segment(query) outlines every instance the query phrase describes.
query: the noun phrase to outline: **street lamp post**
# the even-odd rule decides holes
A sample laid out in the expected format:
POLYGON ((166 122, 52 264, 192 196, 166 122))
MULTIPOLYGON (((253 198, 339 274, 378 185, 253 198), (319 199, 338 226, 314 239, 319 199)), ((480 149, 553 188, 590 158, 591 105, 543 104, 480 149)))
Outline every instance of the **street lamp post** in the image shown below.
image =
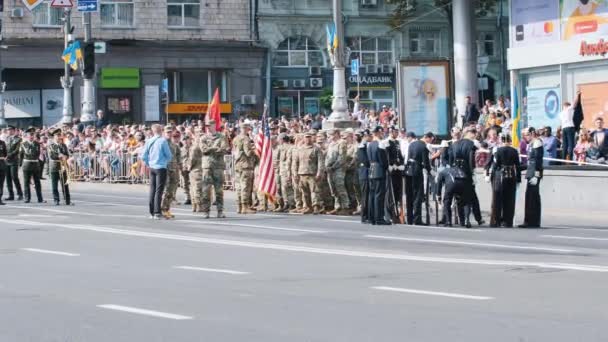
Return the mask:
MULTIPOLYGON (((94 75, 90 75, 83 72, 83 86, 84 92, 82 101, 81 122, 91 122, 95 120, 95 94, 94 75)), ((90 44, 92 39, 91 26, 91 12, 87 12, 83 14, 84 38, 85 45, 90 44)), ((91 56, 87 56, 84 58, 91 58, 91 56)))
POLYGON ((6 82, 0 82, 0 127, 4 127, 6 126, 5 113, 4 98, 3 98, 6 87, 6 82))
MULTIPOLYGON (((60 79, 64 92, 63 100, 62 117, 61 122, 68 124, 72 122, 73 113, 71 104, 72 100, 71 95, 71 90, 73 82, 73 77, 70 76, 70 65, 67 63, 65 63, 64 68, 64 75, 60 79)), ((67 48, 70 43, 72 39, 71 34, 71 9, 67 7, 64 11, 64 48, 67 48)))
POLYGON ((335 32, 338 42, 338 48, 334 51, 332 63, 333 65, 333 88, 332 111, 331 115, 323 125, 323 130, 334 129, 338 129, 355 128, 358 123, 350 119, 348 112, 348 106, 346 94, 345 60, 344 35, 344 26, 342 18, 342 0, 333 0, 333 18, 335 26, 335 32))

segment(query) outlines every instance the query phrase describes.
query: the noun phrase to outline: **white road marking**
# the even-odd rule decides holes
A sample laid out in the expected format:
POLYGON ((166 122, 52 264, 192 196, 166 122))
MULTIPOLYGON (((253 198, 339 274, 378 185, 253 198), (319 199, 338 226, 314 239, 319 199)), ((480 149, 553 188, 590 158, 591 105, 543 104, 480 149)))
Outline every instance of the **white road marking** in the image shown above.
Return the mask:
POLYGON ((1 222, 19 225, 38 225, 54 226, 74 230, 100 232, 128 236, 133 236, 180 241, 186 241, 228 246, 287 251, 304 253, 382 259, 408 261, 430 262, 450 264, 463 264, 493 266, 520 267, 531 267, 596 272, 608 272, 608 265, 592 265, 546 262, 511 261, 507 260, 474 259, 438 257, 423 256, 408 254, 397 254, 323 248, 293 245, 266 243, 247 241, 210 238, 173 234, 155 233, 136 230, 117 229, 108 227, 88 225, 50 223, 43 223, 32 221, 0 219, 1 222))
POLYGON ((245 224, 229 222, 206 221, 184 220, 177 220, 177 222, 182 222, 195 223, 205 225, 213 225, 242 227, 251 228, 256 228, 273 230, 288 231, 295 232, 318 233, 322 234, 328 231, 313 230, 296 228, 288 228, 278 227, 259 225, 245 224))
POLYGON ((19 214, 16 216, 23 217, 29 217, 46 218, 51 218, 64 217, 66 216, 53 215, 35 214, 19 214))
POLYGON ((119 311, 137 314, 156 317, 177 320, 190 320, 194 317, 163 312, 144 309, 137 308, 118 305, 110 304, 104 304, 102 305, 97 305, 97 307, 106 309, 119 311))
POLYGON ((552 252, 565 253, 571 253, 575 252, 575 250, 546 247, 532 246, 510 245, 490 243, 478 242, 474 242, 451 240, 442 240, 430 239, 412 238, 392 236, 370 235, 365 235, 364 237, 368 238, 389 240, 393 240, 415 242, 423 242, 439 244, 454 245, 472 246, 485 247, 489 247, 507 249, 512 249, 531 250, 552 252))
POLYGON ((33 248, 21 248, 21 250, 31 252, 37 253, 50 254, 57 255, 75 257, 73 256, 78 256, 81 254, 72 253, 57 251, 48 250, 33 248))
MULTIPOLYGON (((484 232, 484 230, 478 229, 455 228, 444 227, 430 226, 423 226, 397 225, 393 225, 398 228, 402 227, 408 229, 412 228, 413 229, 428 229, 447 230, 454 231, 475 232, 484 232)), ((336 219, 322 219, 326 221, 334 222, 353 223, 360 224, 360 221, 356 220, 336 219)), ((336 216, 334 217, 338 217, 340 216, 336 216)))
POLYGON ((483 296, 470 295, 454 293, 440 292, 420 290, 400 288, 381 286, 370 287, 376 290, 397 292, 406 293, 417 294, 446 297, 463 299, 480 300, 490 300, 494 299, 493 297, 483 296))
POLYGON ((216 273, 222 273, 234 275, 244 275, 251 274, 248 272, 238 271, 222 269, 206 268, 201 267, 185 266, 175 266, 172 268, 186 270, 200 271, 216 273))
POLYGON ((541 237, 549 238, 564 239, 583 240, 603 241, 608 241, 608 238, 602 238, 588 237, 572 236, 552 235, 541 235, 541 237))
POLYGON ((337 219, 324 219, 322 220, 333 222, 353 223, 361 224, 361 222, 356 220, 337 219))
POLYGON ((148 195, 147 193, 142 195, 141 197, 122 196, 110 195, 95 194, 89 193, 83 193, 78 192, 74 193, 71 194, 73 194, 85 196, 89 196, 107 198, 117 198, 135 200, 146 200, 148 195))

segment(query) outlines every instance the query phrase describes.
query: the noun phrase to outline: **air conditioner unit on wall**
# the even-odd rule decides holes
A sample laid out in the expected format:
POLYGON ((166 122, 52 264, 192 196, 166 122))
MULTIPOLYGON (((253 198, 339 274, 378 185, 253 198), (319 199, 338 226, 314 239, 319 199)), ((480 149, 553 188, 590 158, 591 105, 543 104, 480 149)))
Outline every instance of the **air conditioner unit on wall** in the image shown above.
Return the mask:
POLYGON ((23 8, 13 8, 11 11, 10 17, 13 18, 21 18, 25 15, 24 14, 23 8))
POLYGON ((361 0, 361 5, 364 6, 377 6, 377 0, 361 0))
POLYGON ((241 104, 246 105, 255 105, 256 103, 256 95, 242 95, 241 98, 241 104))
POLYGON ((309 68, 309 75, 312 76, 320 76, 322 72, 321 69, 322 68, 318 66, 314 66, 309 68))
POLYGON ((293 87, 296 88, 303 88, 307 85, 306 84, 305 80, 301 79, 298 79, 293 81, 293 87))
POLYGON ((323 86, 323 79, 321 78, 311 78, 310 81, 310 87, 313 88, 322 88, 323 86))
POLYGON ((366 74, 377 74, 378 72, 378 65, 373 65, 369 64, 371 65, 366 65, 366 74))
POLYGON ((392 66, 388 64, 384 64, 380 66, 381 68, 381 72, 379 73, 388 74, 392 73, 392 66))
POLYGON ((274 80, 272 83, 273 88, 288 88, 289 84, 288 80, 274 80))

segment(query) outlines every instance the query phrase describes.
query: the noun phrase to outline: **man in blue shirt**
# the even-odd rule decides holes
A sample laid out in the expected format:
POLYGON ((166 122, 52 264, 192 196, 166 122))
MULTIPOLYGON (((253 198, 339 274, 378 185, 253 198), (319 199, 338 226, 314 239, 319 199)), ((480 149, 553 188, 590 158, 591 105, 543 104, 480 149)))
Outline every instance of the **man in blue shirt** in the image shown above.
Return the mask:
POLYGON ((158 220, 161 219, 161 203, 167 178, 167 166, 169 162, 173 157, 167 141, 162 135, 162 126, 153 124, 152 129, 154 136, 147 141, 145 145, 144 152, 141 159, 150 170, 150 182, 149 209, 151 217, 158 220))
MULTIPOLYGON (((553 158, 557 158, 558 141, 556 137, 552 135, 552 130, 550 126, 545 126, 542 131, 542 137, 544 152, 545 157, 553 158)), ((543 162, 543 166, 548 166, 553 164, 552 162, 545 160, 543 162)))

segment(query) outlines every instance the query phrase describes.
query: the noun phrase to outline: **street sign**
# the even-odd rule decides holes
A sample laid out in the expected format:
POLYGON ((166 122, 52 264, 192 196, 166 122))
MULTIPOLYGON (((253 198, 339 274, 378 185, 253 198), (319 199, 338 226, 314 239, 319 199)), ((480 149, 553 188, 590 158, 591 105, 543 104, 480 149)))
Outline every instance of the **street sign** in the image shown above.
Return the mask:
POLYGON ((27 9, 31 11, 39 5, 45 1, 43 0, 22 0, 27 9))
POLYGON ((351 62, 351 75, 354 76, 358 76, 359 74, 359 60, 357 59, 353 59, 351 62))
POLYGON ((50 6, 56 8, 69 8, 73 7, 73 3, 72 0, 52 0, 50 6))
POLYGON ((98 10, 98 1, 96 0, 78 0, 77 8, 79 12, 97 12, 98 10))
POLYGON ((106 42, 94 42, 94 50, 96 54, 105 54, 106 52, 106 42))
POLYGON ((478 56, 477 61, 477 68, 478 74, 483 77, 487 69, 489 62, 489 57, 487 56, 478 56))

